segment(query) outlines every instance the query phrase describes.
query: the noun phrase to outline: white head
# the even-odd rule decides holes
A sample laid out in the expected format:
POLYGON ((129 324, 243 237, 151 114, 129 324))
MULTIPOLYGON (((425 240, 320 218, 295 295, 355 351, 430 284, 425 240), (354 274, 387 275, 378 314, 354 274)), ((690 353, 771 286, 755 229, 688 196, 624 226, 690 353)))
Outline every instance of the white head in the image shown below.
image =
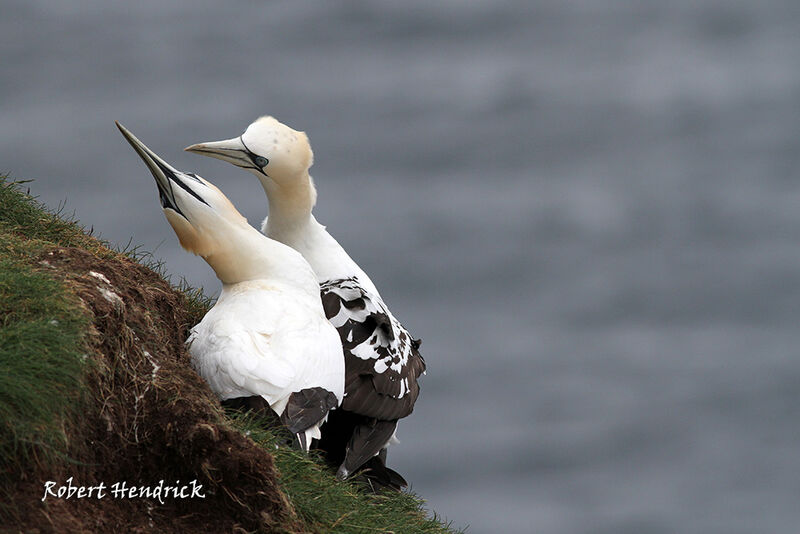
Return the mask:
POLYGON ((290 278, 304 277, 310 268, 302 257, 290 248, 266 237, 250 226, 229 200, 216 186, 194 173, 186 173, 176 169, 151 150, 120 124, 116 123, 119 129, 148 167, 156 181, 164 214, 177 235, 182 247, 188 251, 203 257, 224 284, 281 277, 283 273, 289 273, 290 278))
POLYGON ((238 137, 221 141, 201 143, 189 146, 185 150, 223 160, 250 171, 259 178, 269 198, 270 204, 270 217, 277 216, 295 217, 309 215, 316 201, 316 191, 312 180, 308 172, 313 162, 313 155, 307 135, 303 132, 294 130, 270 116, 263 116, 248 126, 244 133, 238 137))

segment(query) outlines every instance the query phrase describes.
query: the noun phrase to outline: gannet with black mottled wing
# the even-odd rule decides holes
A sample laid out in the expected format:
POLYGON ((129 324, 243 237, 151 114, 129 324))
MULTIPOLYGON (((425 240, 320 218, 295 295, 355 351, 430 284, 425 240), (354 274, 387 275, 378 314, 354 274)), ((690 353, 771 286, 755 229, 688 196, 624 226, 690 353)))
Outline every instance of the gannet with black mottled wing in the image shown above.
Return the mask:
POLYGON ((308 171, 313 162, 313 154, 306 134, 292 129, 271 117, 261 117, 249 126, 241 136, 223 141, 195 144, 185 150, 217 158, 248 170, 258 177, 268 196, 269 214, 261 229, 269 237, 286 244, 302 253, 315 271, 320 284, 326 315, 338 330, 344 349, 346 365, 345 397, 342 406, 323 428, 321 446, 339 466, 338 475, 345 478, 378 453, 385 460, 385 450, 394 434, 398 420, 411 413, 419 393, 418 378, 425 370, 425 363, 418 350, 419 344, 391 313, 370 279, 311 213, 316 201, 316 189, 308 171))
POLYGON ((121 125, 117 124, 124 136, 144 161, 155 178, 164 214, 185 249, 203 257, 223 284, 219 299, 199 324, 193 327, 187 342, 193 366, 222 400, 254 397, 263 398, 297 438, 302 447, 308 451, 312 438, 320 438, 319 428, 331 410, 342 402, 344 386, 344 358, 338 334, 325 317, 314 272, 300 254, 291 248, 266 237, 250 226, 221 191, 198 175, 177 170, 149 149, 121 125))

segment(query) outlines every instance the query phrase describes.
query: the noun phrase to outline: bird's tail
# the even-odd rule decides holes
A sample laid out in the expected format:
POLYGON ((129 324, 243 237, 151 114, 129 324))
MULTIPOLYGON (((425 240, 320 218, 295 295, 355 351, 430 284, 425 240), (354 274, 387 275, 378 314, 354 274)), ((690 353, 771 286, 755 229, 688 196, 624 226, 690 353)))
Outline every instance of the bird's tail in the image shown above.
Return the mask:
POLYGON ((380 456, 375 456, 363 464, 363 465, 352 479, 361 482, 367 486, 372 492, 377 493, 385 490, 400 491, 408 485, 404 477, 392 469, 387 467, 380 456))

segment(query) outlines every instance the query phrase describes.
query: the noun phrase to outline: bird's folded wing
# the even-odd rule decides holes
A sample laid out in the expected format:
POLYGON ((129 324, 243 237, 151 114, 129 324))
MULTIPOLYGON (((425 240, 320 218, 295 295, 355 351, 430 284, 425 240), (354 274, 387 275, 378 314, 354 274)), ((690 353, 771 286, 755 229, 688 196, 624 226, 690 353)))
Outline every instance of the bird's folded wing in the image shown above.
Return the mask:
POLYGON ((339 333, 345 355, 346 367, 344 408, 364 415, 381 419, 394 419, 408 415, 412 410, 419 392, 418 378, 425 370, 425 362, 418 350, 419 344, 391 314, 379 296, 372 294, 359 283, 357 277, 327 281, 321 285, 323 305, 326 315, 339 333))

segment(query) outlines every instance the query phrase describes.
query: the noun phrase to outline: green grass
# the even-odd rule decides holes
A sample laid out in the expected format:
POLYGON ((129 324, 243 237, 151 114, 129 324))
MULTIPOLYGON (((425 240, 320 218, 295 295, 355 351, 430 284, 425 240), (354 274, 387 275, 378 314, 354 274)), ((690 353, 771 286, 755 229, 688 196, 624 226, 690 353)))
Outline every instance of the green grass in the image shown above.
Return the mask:
POLYGON ((337 481, 331 470, 314 453, 308 454, 278 444, 282 440, 265 428, 265 422, 254 415, 229 411, 228 415, 235 427, 247 435, 257 443, 269 449, 273 455, 280 474, 279 480, 283 491, 290 499, 296 511, 311 531, 349 534, 382 533, 451 534, 457 531, 435 517, 429 517, 420 499, 413 494, 391 492, 375 495, 365 492, 354 483, 337 481))
POLYGON ((0 471, 8 471, 23 460, 47 463, 66 456, 68 441, 66 428, 70 415, 80 409, 84 389, 83 382, 85 367, 82 346, 83 335, 88 320, 75 297, 44 269, 32 269, 31 259, 42 252, 48 244, 81 244, 88 240, 80 227, 47 211, 5 177, 0 176, 0 471))
POLYGON ((21 189, 27 181, 12 181, 8 176, 0 175, 0 231, 18 235, 34 242, 43 243, 66 247, 81 247, 93 253, 105 256, 110 252, 106 250, 102 243, 91 238, 88 232, 70 217, 64 215, 61 208, 55 211, 51 210, 21 189))
POLYGON ((65 457, 68 439, 65 430, 65 421, 80 405, 83 388, 84 365, 82 361, 82 332, 87 321, 84 315, 75 312, 76 304, 59 283, 44 273, 32 271, 29 265, 5 258, 0 260, 0 426, 5 439, 0 440, 0 466, 5 467, 18 463, 20 456, 27 459, 33 455, 40 461, 49 462, 56 456, 65 457))

